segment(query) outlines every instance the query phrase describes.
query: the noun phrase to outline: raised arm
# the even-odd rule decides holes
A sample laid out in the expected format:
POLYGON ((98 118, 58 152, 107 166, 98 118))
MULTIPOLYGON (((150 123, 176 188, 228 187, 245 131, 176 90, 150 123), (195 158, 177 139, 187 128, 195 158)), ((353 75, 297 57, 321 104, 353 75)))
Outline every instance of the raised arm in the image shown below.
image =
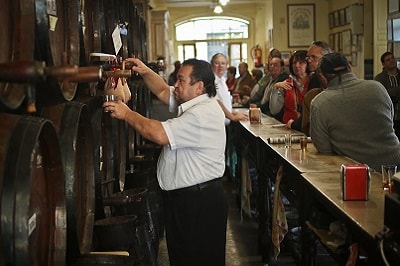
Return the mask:
POLYGON ((156 73, 151 69, 144 64, 140 59, 134 58, 127 58, 125 61, 126 65, 128 68, 131 66, 132 71, 139 73, 142 77, 147 87, 165 104, 169 104, 170 96, 170 86, 156 73))

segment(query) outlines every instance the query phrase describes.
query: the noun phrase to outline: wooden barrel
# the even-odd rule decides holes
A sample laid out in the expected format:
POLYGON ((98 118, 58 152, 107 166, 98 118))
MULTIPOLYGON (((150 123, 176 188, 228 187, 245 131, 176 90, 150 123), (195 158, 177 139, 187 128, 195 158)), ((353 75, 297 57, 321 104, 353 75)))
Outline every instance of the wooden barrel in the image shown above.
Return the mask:
POLYGON ((129 189, 116 193, 112 196, 105 199, 105 204, 111 206, 112 214, 113 216, 117 217, 129 215, 135 215, 137 218, 136 233, 139 240, 140 252, 143 256, 143 265, 157 265, 157 259, 159 243, 159 238, 155 213, 151 210, 148 188, 141 188, 129 189))
POLYGON ((91 53, 102 52, 101 43, 101 31, 103 20, 102 15, 100 12, 100 5, 98 0, 81 0, 81 17, 80 24, 81 22, 82 40, 82 44, 81 49, 83 49, 83 54, 81 50, 81 55, 84 55, 84 57, 81 56, 81 64, 89 64, 89 56, 91 53))
MULTIPOLYGON (((80 4, 79 0, 55 0, 51 1, 45 0, 35 0, 36 23, 35 40, 35 60, 44 61, 47 66, 79 65, 79 50, 80 46, 79 29, 79 18, 80 4)), ((59 81, 52 77, 47 77, 46 81, 38 84, 36 89, 37 93, 37 100, 40 105, 47 105, 64 101, 69 101, 74 98, 78 83, 64 81, 64 82, 59 81)))
POLYGON ((140 241, 136 233, 137 229, 136 227, 137 221, 137 217, 133 215, 127 215, 121 216, 109 217, 96 221, 94 229, 94 251, 128 251, 130 256, 135 260, 136 264, 132 264, 137 266, 142 258, 140 247, 140 241))
POLYGON ((96 97, 79 98, 78 100, 84 103, 88 106, 90 117, 90 121, 92 129, 92 137, 95 155, 94 154, 95 176, 95 193, 96 205, 95 220, 105 218, 103 200, 103 198, 107 197, 118 191, 121 191, 122 183, 124 182, 126 169, 126 125, 124 121, 112 118, 109 113, 104 112, 102 107, 103 101, 101 96, 94 96, 96 97))
POLYGON ((92 132, 89 113, 86 105, 82 103, 72 101, 65 103, 43 108, 41 116, 53 121, 59 136, 60 148, 64 167, 66 184, 67 220, 68 233, 67 234, 67 251, 68 255, 81 254, 88 254, 91 250, 94 220, 95 204, 95 186, 94 151, 92 137, 92 132))
POLYGON ((52 123, 45 119, 41 118, 0 113, 0 154, 1 207, 1 245, 3 249, 0 258, 0 265, 2 257, 4 265, 65 265, 66 239, 66 218, 65 185, 63 167, 57 135, 52 123))
MULTIPOLYGON (((34 0, 3 0, 0 10, 0 31, 1 35, 0 44, 0 63, 8 63, 8 62, 25 60, 32 61, 34 57, 35 23, 35 17, 34 0)), ((26 84, 0 83, 0 103, 4 109, 17 109, 22 103, 25 97, 25 91, 31 89, 26 84)))

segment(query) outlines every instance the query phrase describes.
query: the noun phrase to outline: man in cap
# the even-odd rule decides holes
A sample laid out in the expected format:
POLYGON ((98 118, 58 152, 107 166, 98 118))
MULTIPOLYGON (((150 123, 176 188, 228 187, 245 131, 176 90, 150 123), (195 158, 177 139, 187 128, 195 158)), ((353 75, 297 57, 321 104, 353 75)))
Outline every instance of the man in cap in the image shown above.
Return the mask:
POLYGON ((380 170, 382 164, 389 164, 400 165, 400 143, 394 132, 393 125, 393 104, 386 90, 382 84, 376 81, 359 79, 351 72, 351 68, 345 56, 339 53, 331 53, 323 56, 320 62, 319 70, 327 81, 327 88, 316 96, 311 103, 310 133, 314 144, 318 151, 324 153, 335 153, 349 157, 361 163, 365 163, 375 170, 380 170))

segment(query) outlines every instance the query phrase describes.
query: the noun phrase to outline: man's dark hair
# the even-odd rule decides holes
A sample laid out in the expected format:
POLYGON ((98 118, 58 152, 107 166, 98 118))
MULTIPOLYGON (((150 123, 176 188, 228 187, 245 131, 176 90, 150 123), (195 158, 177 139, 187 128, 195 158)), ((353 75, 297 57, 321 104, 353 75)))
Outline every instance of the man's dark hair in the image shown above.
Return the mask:
POLYGON ((233 74, 235 77, 237 70, 236 71, 236 67, 232 66, 229 66, 227 69, 227 72, 229 72, 233 74))
POLYGON ((312 42, 311 46, 317 46, 322 48, 322 54, 325 55, 333 52, 328 43, 324 41, 316 41, 312 42))
POLYGON ((187 59, 182 63, 182 67, 183 66, 187 65, 192 66, 192 71, 190 75, 191 83, 192 84, 193 84, 198 81, 202 81, 204 83, 205 91, 208 95, 210 97, 214 97, 216 94, 215 80, 215 76, 211 68, 211 64, 203 60, 193 59, 187 59))
POLYGON ((386 52, 382 54, 380 58, 381 63, 383 64, 386 56, 390 55, 394 55, 393 54, 392 52, 386 52))

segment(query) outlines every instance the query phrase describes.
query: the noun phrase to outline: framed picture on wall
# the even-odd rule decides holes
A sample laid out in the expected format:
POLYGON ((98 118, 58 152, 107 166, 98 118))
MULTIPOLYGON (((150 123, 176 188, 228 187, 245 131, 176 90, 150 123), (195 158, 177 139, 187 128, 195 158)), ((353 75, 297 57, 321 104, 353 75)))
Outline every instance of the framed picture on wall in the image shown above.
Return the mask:
POLYGON ((334 18, 334 13, 332 12, 330 13, 329 14, 329 26, 330 28, 334 28, 335 27, 334 18))
POLYGON ((353 34, 352 37, 352 41, 351 42, 352 46, 357 46, 358 44, 358 35, 353 34))
POLYGON ((357 52, 352 52, 351 55, 351 65, 353 66, 357 66, 358 56, 357 57, 357 52))
POLYGON ((288 38, 288 47, 308 47, 315 39, 315 4, 290 4, 287 6, 288 38))
POLYGON ((346 24, 350 24, 352 20, 352 15, 351 6, 347 6, 349 7, 346 7, 345 11, 345 15, 346 19, 345 18, 346 24))
POLYGON ((342 51, 341 42, 341 33, 336 33, 335 36, 335 42, 334 49, 336 52, 340 52, 342 51))
POLYGON ((340 22, 339 11, 338 12, 337 10, 333 12, 334 19, 334 23, 335 27, 336 27, 340 26, 340 22))
POLYGON ((289 51, 283 51, 282 50, 281 55, 282 60, 287 59, 289 59, 291 56, 291 52, 289 51))
POLYGON ((341 37, 342 45, 342 53, 345 55, 351 55, 351 40, 352 42, 351 36, 351 32, 350 30, 346 30, 342 32, 342 39, 341 37))
POLYGON ((340 9, 339 12, 339 16, 340 26, 342 26, 346 24, 346 22, 345 9, 340 9))

